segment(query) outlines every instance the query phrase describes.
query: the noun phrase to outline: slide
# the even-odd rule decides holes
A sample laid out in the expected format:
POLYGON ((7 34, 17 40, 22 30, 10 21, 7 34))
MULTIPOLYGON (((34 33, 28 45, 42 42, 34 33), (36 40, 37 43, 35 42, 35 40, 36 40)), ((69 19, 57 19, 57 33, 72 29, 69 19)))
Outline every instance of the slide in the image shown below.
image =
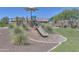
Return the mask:
POLYGON ((40 25, 37 29, 37 30, 41 36, 46 37, 48 37, 48 33, 45 31, 43 29, 40 25))

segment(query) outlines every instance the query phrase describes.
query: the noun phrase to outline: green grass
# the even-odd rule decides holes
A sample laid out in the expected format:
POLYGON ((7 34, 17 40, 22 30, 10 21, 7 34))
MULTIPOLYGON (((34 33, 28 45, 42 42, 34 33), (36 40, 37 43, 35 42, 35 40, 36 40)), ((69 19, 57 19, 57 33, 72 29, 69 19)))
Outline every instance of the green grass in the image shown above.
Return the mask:
POLYGON ((68 28, 58 28, 60 29, 55 29, 52 31, 57 32, 60 34, 64 36, 68 39, 66 42, 64 42, 59 46, 55 49, 54 48, 53 52, 75 52, 79 51, 79 32, 74 29, 68 28))

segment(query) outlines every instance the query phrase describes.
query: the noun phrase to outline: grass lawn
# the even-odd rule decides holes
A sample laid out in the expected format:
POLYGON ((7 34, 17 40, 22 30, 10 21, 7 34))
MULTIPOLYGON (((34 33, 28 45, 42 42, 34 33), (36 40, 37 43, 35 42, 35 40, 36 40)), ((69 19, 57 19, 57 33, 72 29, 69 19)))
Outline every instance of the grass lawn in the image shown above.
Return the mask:
POLYGON ((57 28, 59 29, 54 29, 54 31, 59 33, 60 34, 64 36, 68 39, 66 42, 64 42, 59 46, 55 49, 54 48, 53 52, 77 52, 78 51, 79 53, 79 31, 74 30, 76 29, 66 28, 57 28))

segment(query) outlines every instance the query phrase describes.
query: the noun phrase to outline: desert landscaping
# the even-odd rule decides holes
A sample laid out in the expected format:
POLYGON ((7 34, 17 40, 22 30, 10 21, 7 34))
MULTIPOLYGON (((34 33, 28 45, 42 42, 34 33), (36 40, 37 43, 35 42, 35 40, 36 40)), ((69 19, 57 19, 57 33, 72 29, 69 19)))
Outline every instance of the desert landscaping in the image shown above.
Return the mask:
MULTIPOLYGON (((62 12, 54 16, 53 16, 46 20, 47 19, 39 18, 35 15, 32 14, 36 12, 36 11, 40 11, 39 8, 35 8, 34 6, 34 8, 26 7, 27 8, 22 8, 27 12, 29 12, 30 16, 28 17, 23 17, 17 16, 12 18, 6 17, 1 18, 0 23, 0 52, 74 52, 79 51, 79 44, 78 46, 79 38, 79 11, 78 9, 74 9, 74 8, 66 10, 66 9, 62 11, 62 12)), ((50 9, 53 8, 52 6, 50 9)))

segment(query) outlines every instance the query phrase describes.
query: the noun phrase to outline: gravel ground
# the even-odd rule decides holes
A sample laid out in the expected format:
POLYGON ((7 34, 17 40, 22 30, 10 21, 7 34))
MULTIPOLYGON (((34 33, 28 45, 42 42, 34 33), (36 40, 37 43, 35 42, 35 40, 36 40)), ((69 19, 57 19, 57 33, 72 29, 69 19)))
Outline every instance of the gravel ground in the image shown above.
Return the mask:
MULTIPOLYGON (((46 52, 57 45, 58 43, 59 42, 55 43, 40 43, 30 40, 27 41, 30 43, 23 45, 20 46, 14 45, 10 42, 10 37, 9 33, 8 28, 2 28, 4 29, 0 29, 0 52, 46 52)), ((57 37, 56 36, 56 38, 57 38, 57 37)), ((46 38, 46 40, 47 40, 47 39, 46 38)), ((54 41, 55 41, 55 40, 54 39, 54 41)), ((57 40, 56 39, 56 41, 57 41, 57 40)))
POLYGON ((53 33, 55 34, 49 34, 48 37, 43 37, 35 30, 33 30, 29 32, 29 35, 34 39, 39 41, 48 42, 58 42, 56 43, 63 42, 65 40, 61 38, 59 34, 53 33))

